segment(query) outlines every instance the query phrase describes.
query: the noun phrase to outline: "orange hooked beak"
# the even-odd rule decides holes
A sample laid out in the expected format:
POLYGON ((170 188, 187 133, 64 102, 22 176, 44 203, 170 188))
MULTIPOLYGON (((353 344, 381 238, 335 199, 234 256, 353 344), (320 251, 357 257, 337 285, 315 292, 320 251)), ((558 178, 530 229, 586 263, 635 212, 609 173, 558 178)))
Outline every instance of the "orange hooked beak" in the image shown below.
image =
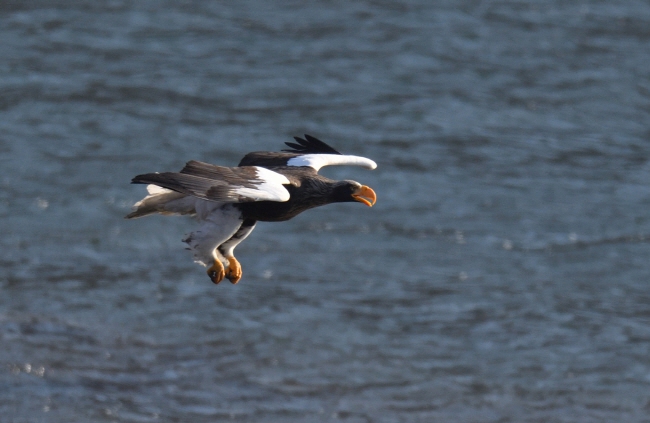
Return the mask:
POLYGON ((376 195, 374 191, 368 186, 362 185, 351 195, 353 199, 366 205, 371 207, 375 204, 376 200, 376 195))

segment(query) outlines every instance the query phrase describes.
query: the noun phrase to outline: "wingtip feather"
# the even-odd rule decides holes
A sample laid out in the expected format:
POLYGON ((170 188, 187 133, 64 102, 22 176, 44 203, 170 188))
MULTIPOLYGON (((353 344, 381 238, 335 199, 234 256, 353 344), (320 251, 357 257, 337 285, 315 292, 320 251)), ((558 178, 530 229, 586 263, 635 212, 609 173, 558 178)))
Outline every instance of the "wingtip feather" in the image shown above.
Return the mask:
POLYGON ((324 142, 308 134, 304 134, 305 139, 298 137, 293 137, 297 144, 295 143, 285 142, 286 145, 292 148, 291 150, 281 150, 283 151, 301 154, 342 154, 335 149, 324 142))

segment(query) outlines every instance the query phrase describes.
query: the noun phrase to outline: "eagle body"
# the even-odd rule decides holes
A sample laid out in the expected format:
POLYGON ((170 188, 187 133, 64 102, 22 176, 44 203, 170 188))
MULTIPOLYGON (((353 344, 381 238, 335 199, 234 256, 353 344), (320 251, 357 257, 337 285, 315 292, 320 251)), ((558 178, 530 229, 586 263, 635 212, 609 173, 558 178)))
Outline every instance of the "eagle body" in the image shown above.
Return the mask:
POLYGON ((285 186, 290 195, 289 201, 283 202, 266 201, 252 202, 243 202, 236 205, 242 212, 244 217, 259 221, 276 222, 288 220, 309 209, 336 202, 354 201, 350 196, 350 186, 346 183, 351 181, 335 181, 319 175, 312 169, 307 167, 270 167, 269 169, 286 176, 291 183, 285 186))
POLYGON ((318 175, 319 168, 329 165, 355 165, 373 169, 377 166, 371 159, 355 156, 343 155, 318 139, 305 134, 305 139, 295 137, 296 143, 285 143, 293 149, 282 152, 253 152, 246 155, 236 167, 224 167, 191 160, 180 172, 150 173, 136 176, 131 183, 146 184, 149 195, 135 204, 133 212, 125 217, 132 219, 152 214, 195 215, 199 222, 199 227, 184 239, 193 253, 195 261, 208 267, 208 274, 214 283, 219 283, 224 277, 236 284, 242 276, 241 266, 234 256, 234 248, 250 234, 258 221, 273 222, 286 221, 309 209, 332 203, 357 201, 372 207, 377 197, 372 189, 353 180, 336 181, 318 175))

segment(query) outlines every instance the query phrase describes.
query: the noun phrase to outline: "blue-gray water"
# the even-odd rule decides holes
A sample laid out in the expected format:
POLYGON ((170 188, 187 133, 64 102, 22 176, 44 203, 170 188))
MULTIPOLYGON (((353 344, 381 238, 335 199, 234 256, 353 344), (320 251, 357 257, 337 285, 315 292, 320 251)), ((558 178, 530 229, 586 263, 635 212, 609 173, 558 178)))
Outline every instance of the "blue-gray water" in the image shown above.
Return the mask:
POLYGON ((227 1, 8 1, 0 4, 0 420, 13 423, 60 422, 650 422, 650 4, 646 1, 305 1, 301 2, 227 1), (248 151, 282 149, 283 142, 303 133, 314 134, 346 153, 372 157, 380 166, 373 172, 355 168, 324 168, 329 177, 357 180, 376 189, 378 205, 341 204, 310 211, 286 223, 261 224, 237 250, 245 274, 240 284, 213 286, 180 241, 194 227, 191 219, 158 216, 129 222, 122 218, 145 190, 128 182, 137 173, 177 170, 190 158, 232 166, 248 151))

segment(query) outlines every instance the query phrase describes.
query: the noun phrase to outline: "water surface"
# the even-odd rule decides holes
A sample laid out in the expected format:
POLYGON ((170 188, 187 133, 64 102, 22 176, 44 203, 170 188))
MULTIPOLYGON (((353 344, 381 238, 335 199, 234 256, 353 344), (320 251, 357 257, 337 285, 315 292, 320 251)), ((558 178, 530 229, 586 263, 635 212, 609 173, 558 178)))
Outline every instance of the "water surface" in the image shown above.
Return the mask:
POLYGON ((0 217, 2 224, 0 282, 0 412, 9 422, 327 422, 648 422, 650 410, 650 214, 650 4, 643 2, 546 1, 270 2, 234 2, 4 2, 0 7, 0 217), (250 150, 281 150, 283 142, 303 133, 314 134, 346 153, 370 157, 380 164, 375 172, 354 168, 323 169, 328 177, 357 180, 376 189, 378 205, 340 204, 313 210, 283 224, 260 224, 237 251, 245 273, 241 284, 213 286, 179 241, 194 227, 191 219, 155 217, 128 222, 122 218, 145 189, 128 183, 136 173, 179 170, 191 158, 231 166, 250 150))

